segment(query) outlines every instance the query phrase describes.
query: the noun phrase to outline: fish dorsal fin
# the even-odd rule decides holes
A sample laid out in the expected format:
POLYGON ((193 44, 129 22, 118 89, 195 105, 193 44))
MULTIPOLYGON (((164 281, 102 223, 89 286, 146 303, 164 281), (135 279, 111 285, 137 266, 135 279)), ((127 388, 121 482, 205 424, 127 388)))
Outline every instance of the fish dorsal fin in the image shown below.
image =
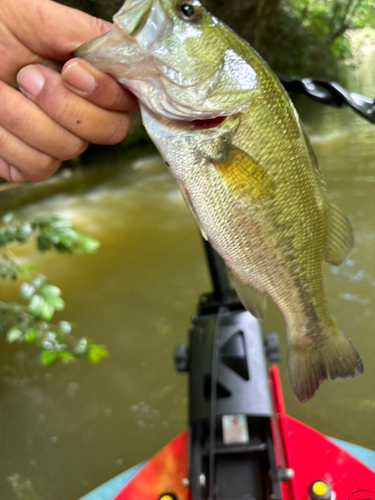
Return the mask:
POLYGON ((354 243, 354 237, 351 225, 348 219, 335 204, 328 200, 327 199, 328 222, 326 246, 324 261, 330 264, 338 266, 345 261, 353 247, 354 243))
POLYGON ((181 192, 184 199, 194 218, 200 230, 202 236, 207 242, 208 238, 207 235, 200 221, 192 202, 191 201, 189 194, 186 188, 180 183, 178 183, 181 192))
MULTIPOLYGON (((353 247, 354 243, 354 237, 352 228, 348 219, 335 204, 328 200, 327 201, 327 213, 328 221, 326 245, 324 260, 326 262, 333 265, 340 265, 345 261, 353 247)), ((312 146, 309 138, 302 123, 300 123, 301 127, 306 143, 311 161, 317 176, 321 184, 325 183, 319 168, 319 163, 312 146)))
POLYGON ((275 192, 275 187, 271 178, 263 168, 249 155, 235 146, 231 145, 227 155, 223 158, 214 161, 215 168, 222 176, 229 187, 240 197, 249 197, 254 200, 262 198, 270 198, 274 196, 275 192))
POLYGON ((230 271, 237 294, 241 302, 246 309, 257 318, 261 320, 265 318, 266 308, 266 296, 261 292, 255 288, 251 285, 244 282, 237 274, 232 271, 230 271))

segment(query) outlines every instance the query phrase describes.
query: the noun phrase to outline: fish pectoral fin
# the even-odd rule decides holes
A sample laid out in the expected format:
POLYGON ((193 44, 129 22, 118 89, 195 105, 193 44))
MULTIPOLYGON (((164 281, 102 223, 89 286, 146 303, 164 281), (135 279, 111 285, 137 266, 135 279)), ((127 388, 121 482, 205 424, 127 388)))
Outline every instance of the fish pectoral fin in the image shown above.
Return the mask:
POLYGON ((338 266, 345 261, 353 247, 354 243, 354 237, 352 228, 348 219, 335 204, 328 200, 328 224, 326 244, 326 248, 324 257, 324 261, 330 264, 338 266))
POLYGON ((216 169, 222 176, 227 185, 241 197, 249 197, 253 200, 261 198, 272 198, 275 194, 275 185, 271 178, 261 165, 249 155, 235 146, 231 145, 228 153, 225 158, 217 159, 214 163, 216 169))
POLYGON ((239 298, 244 307, 254 316, 258 319, 262 320, 265 319, 266 309, 266 295, 261 292, 255 288, 251 285, 246 283, 235 273, 231 270, 231 274, 233 281, 233 283, 239 298))
POLYGON ((198 216, 192 203, 188 192, 186 188, 180 183, 178 183, 181 193, 185 201, 193 216, 196 221, 200 231, 203 238, 207 241, 208 239, 207 235, 200 221, 198 216))

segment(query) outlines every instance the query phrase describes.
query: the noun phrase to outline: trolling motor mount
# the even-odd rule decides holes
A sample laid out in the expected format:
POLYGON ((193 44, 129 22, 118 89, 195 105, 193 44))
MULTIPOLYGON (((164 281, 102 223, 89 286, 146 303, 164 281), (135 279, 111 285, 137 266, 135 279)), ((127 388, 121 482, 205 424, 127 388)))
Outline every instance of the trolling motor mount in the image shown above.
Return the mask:
POLYGON ((285 480, 283 473, 277 466, 271 430, 271 420, 273 413, 267 375, 266 354, 273 362, 281 358, 277 334, 271 333, 263 340, 258 320, 245 310, 230 286, 224 263, 206 241, 205 246, 215 292, 200 296, 197 314, 192 318, 192 325, 189 334, 189 348, 184 344, 177 345, 174 352, 176 369, 181 372, 189 371, 189 479, 191 500, 281 500, 280 481, 285 480))

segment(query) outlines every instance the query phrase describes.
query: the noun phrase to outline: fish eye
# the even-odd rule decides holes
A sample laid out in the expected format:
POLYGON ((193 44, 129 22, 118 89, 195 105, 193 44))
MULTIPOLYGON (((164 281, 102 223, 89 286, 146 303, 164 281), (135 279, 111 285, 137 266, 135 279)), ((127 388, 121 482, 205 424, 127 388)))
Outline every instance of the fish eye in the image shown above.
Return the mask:
POLYGON ((195 10, 193 6, 191 4, 187 3, 183 3, 181 6, 181 11, 185 17, 189 18, 193 16, 195 14, 195 10))
POLYGON ((202 15, 200 9, 193 6, 191 3, 187 2, 180 2, 177 7, 178 13, 184 20, 191 21, 195 21, 201 18, 202 15))

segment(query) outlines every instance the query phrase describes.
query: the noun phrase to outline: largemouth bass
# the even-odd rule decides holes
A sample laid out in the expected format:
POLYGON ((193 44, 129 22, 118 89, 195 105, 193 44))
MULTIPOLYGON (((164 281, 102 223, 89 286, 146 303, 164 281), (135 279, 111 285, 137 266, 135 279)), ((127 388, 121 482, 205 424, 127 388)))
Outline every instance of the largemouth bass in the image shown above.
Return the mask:
POLYGON ((289 373, 294 393, 300 402, 307 401, 325 379, 348 378, 364 372, 361 359, 350 341, 341 331, 327 309, 322 280, 322 261, 338 266, 346 259, 353 245, 353 234, 349 221, 327 197, 317 160, 291 101, 270 68, 250 46, 225 25, 210 14, 198 1, 152 0, 128 0, 114 18, 114 25, 109 33, 80 47, 75 53, 100 69, 112 75, 139 98, 144 125, 173 175, 204 236, 222 257, 230 271, 239 297, 247 309, 259 318, 264 317, 266 296, 270 296, 282 313, 287 324, 289 373))

